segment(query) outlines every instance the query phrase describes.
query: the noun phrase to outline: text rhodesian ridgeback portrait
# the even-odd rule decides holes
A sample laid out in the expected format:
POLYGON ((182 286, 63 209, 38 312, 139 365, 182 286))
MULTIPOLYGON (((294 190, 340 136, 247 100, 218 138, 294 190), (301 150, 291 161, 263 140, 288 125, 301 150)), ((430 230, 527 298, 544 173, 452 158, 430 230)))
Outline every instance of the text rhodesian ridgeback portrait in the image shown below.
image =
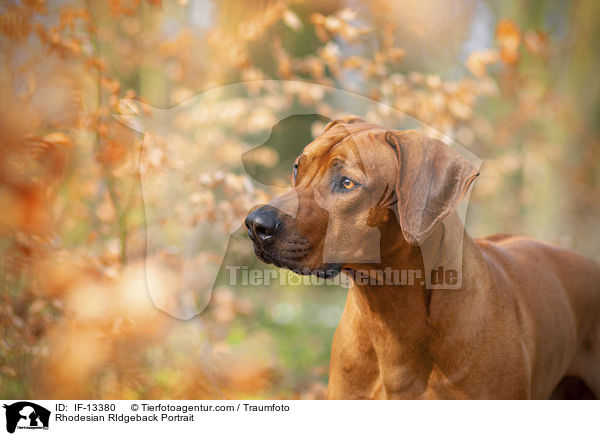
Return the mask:
POLYGON ((330 363, 328 397, 334 399, 540 399, 572 397, 574 391, 600 399, 600 265, 575 253, 524 237, 502 235, 473 240, 456 217, 458 205, 467 194, 478 173, 471 163, 445 144, 415 131, 391 131, 352 117, 329 123, 324 132, 304 149, 295 164, 292 190, 250 213, 245 222, 257 256, 260 260, 304 274, 332 277, 343 271, 353 279, 342 316, 334 336, 330 363), (388 284, 356 276, 363 271, 422 271, 426 276, 439 264, 456 266, 458 277, 450 277, 448 287, 429 286, 422 280, 388 284))

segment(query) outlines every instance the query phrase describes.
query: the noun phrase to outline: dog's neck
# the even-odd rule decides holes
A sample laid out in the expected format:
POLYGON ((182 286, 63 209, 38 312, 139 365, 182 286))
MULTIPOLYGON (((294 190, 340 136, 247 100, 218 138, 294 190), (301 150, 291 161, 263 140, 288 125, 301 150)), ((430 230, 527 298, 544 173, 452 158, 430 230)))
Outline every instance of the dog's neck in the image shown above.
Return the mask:
POLYGON ((384 386, 388 377, 391 385, 385 388, 403 390, 412 389, 416 392, 425 388, 435 366, 451 374, 461 363, 452 361, 466 356, 456 356, 457 344, 472 343, 481 323, 489 300, 481 293, 490 286, 482 283, 473 283, 471 278, 477 276, 481 279, 482 274, 473 274, 473 268, 484 268, 484 263, 478 247, 463 228, 450 225, 435 232, 430 237, 425 257, 421 247, 408 246, 404 241, 382 245, 381 265, 363 266, 364 269, 374 268, 381 270, 386 268, 423 271, 423 278, 439 265, 450 264, 456 259, 462 260, 461 265, 462 286, 458 289, 429 289, 421 280, 397 285, 355 283, 350 292, 349 298, 357 305, 362 320, 369 333, 373 347, 380 361, 389 364, 390 368, 381 368, 384 386), (411 379, 398 378, 396 372, 400 367, 403 374, 414 374, 411 379), (456 238, 457 231, 461 231, 461 238, 456 238))

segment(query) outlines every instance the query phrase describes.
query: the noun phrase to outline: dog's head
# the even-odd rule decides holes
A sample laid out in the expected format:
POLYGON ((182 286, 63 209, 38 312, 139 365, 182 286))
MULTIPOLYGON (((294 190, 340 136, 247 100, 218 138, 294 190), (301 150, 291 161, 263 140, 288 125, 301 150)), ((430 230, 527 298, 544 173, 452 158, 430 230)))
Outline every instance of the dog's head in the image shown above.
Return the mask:
POLYGON ((292 189, 269 204, 254 210, 247 217, 245 223, 257 257, 263 261, 303 274, 315 274, 322 277, 333 277, 343 268, 353 269, 357 264, 378 263, 385 254, 384 245, 398 249, 403 244, 420 245, 437 225, 454 211, 478 173, 476 168, 467 160, 443 143, 415 131, 391 131, 356 118, 347 118, 331 122, 320 136, 307 146, 294 164, 292 189))

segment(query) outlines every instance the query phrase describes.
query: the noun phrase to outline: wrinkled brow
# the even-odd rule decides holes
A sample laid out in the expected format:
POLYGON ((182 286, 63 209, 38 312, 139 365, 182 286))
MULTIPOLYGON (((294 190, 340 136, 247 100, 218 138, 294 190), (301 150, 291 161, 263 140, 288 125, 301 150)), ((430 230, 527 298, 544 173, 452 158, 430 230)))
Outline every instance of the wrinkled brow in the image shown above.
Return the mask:
POLYGON ((359 123, 350 125, 337 125, 322 134, 304 148, 303 152, 298 158, 295 164, 295 168, 302 171, 301 178, 306 178, 311 179, 321 172, 326 171, 329 167, 325 161, 333 148, 347 140, 349 148, 355 156, 358 168, 364 173, 366 169, 361 157, 358 144, 363 144, 367 138, 373 138, 367 131, 376 131, 381 129, 366 123, 359 123))
POLYGON ((332 159, 329 164, 329 168, 336 168, 341 167, 341 168, 345 167, 345 163, 341 158, 337 157, 333 159, 332 159))

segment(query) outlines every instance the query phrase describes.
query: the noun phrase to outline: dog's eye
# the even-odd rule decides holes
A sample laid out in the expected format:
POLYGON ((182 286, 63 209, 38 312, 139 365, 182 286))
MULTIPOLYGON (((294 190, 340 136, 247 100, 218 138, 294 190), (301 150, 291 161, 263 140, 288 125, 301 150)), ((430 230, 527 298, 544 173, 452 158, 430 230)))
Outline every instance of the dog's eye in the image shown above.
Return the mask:
POLYGON ((341 182, 341 186, 346 190, 350 190, 356 186, 355 182, 348 178, 343 178, 341 182))
POLYGON ((360 186, 360 184, 347 177, 343 177, 339 178, 335 178, 332 182, 332 192, 342 193, 347 193, 353 191, 360 186))

